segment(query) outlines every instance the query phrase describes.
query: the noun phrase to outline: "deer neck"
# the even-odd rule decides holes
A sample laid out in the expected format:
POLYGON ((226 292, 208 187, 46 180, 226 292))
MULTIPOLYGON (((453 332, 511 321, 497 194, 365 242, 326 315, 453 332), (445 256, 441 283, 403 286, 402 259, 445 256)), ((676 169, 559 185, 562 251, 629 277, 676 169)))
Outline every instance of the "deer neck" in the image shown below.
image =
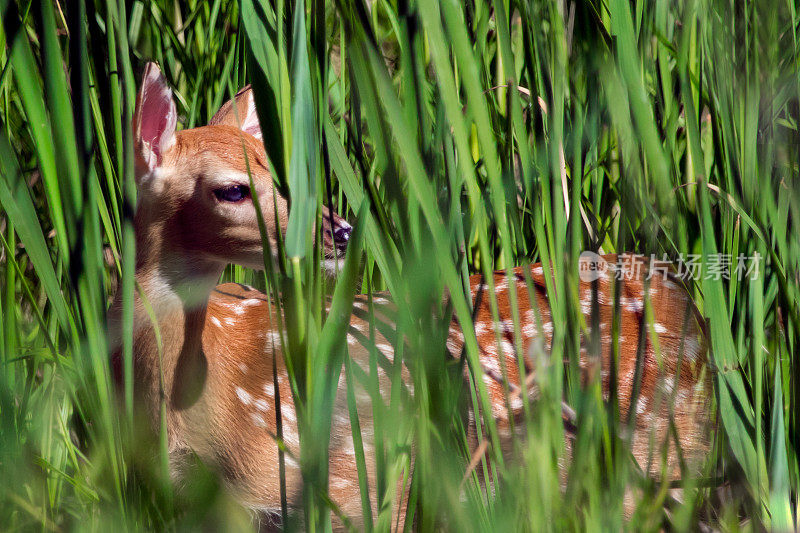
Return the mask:
POLYGON ((135 278, 142 294, 136 294, 139 301, 143 295, 147 300, 159 322, 178 313, 183 315, 204 312, 210 294, 222 273, 225 264, 205 258, 202 254, 185 249, 182 242, 175 242, 164 235, 177 231, 169 222, 163 222, 149 227, 147 232, 137 230, 136 263, 135 278))
MULTIPOLYGON (((202 336, 209 296, 223 271, 224 265, 187 252, 177 243, 171 241, 166 237, 172 229, 167 222, 160 224, 146 224, 146 232, 136 223, 137 245, 135 279, 133 348, 136 391, 144 400, 157 419, 163 377, 163 391, 169 418, 178 417, 177 413, 193 404, 198 397, 204 383, 207 364, 202 349, 202 336)), ((121 347, 121 290, 117 295, 109 317, 109 325, 117 338, 116 347, 121 347)), ((176 420, 170 420, 169 428, 177 427, 176 420)))

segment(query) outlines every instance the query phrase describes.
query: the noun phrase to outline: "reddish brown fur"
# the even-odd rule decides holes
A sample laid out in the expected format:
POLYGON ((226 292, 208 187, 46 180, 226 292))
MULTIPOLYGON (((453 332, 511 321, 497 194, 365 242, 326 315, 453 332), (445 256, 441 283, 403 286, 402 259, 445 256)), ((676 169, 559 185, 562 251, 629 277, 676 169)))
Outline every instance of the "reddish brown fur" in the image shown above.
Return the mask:
POLYGON ((247 85, 237 92, 233 99, 226 102, 223 105, 209 122, 210 125, 226 125, 233 126, 238 128, 241 123, 248 114, 248 108, 252 95, 251 86, 247 85))
MULTIPOLYGON (((137 175, 140 197, 136 218, 137 244, 136 278, 142 290, 136 299, 134 345, 136 392, 139 403, 154 422, 158 420, 162 372, 170 451, 177 455, 191 449, 205 461, 218 467, 243 504, 274 514, 280 505, 276 396, 280 399, 284 439, 289 451, 286 480, 290 504, 300 504, 301 478, 295 461, 299 446, 296 420, 279 338, 278 319, 263 294, 238 284, 214 286, 227 261, 258 267, 261 260, 261 241, 252 204, 233 207, 217 204, 210 191, 231 173, 246 172, 243 153, 247 156, 271 238, 286 227, 285 202, 277 196, 277 217, 272 204, 273 187, 261 144, 232 126, 213 126, 181 132, 163 144, 155 171, 144 146, 137 175), (161 355, 142 295, 154 309, 162 341, 161 355), (273 364, 278 375, 273 383, 273 364)), ((666 439, 666 423, 671 408, 682 450, 691 460, 708 450, 706 400, 709 390, 705 367, 705 347, 695 309, 684 288, 674 281, 651 280, 650 293, 654 316, 652 333, 638 308, 644 294, 643 273, 621 283, 619 398, 623 417, 629 412, 638 337, 644 333, 641 398, 648 400, 637 415, 632 446, 641 467, 655 474, 659 462, 650 463, 649 435, 652 429, 657 443, 666 439), (675 383, 674 392, 682 401, 655 404, 660 389, 670 392, 669 379, 675 383), (657 335, 661 349, 661 362, 656 356, 652 340, 657 335), (691 347, 692 358, 681 357, 681 344, 691 347)), ((331 427, 329 491, 333 501, 358 525, 361 520, 361 503, 343 382, 341 378, 331 427)), ((498 370, 502 367, 486 295, 475 306, 482 369, 489 371, 486 381, 506 446, 513 442, 498 370)), ((536 371, 529 351, 541 337, 548 352, 553 328, 540 265, 530 269, 543 331, 538 331, 522 273, 516 269, 516 282, 522 321, 526 371, 536 371)), ((610 280, 601 278, 598 286, 602 388, 607 396, 611 378, 602 372, 610 367, 610 324, 614 307, 610 280)), ((357 295, 348 333, 349 355, 359 368, 368 369, 369 324, 363 317, 368 301, 357 295)), ((375 487, 371 398, 360 384, 355 392, 367 459, 370 487, 375 487)), ((382 507, 402 519, 405 499, 403 493, 380 505, 371 494, 373 517, 382 507)), ((594 296, 591 285, 581 282, 578 293, 588 326, 594 296)), ((504 360, 510 386, 520 386, 514 350, 507 350, 504 360)), ((509 290, 500 288, 497 293, 501 322, 510 320, 509 290)), ((455 355, 464 341, 458 323, 453 321, 448 346, 455 355)), ((164 81, 148 71, 145 88, 159 95, 167 90, 164 81)), ((391 324, 392 304, 379 294, 378 318, 391 324)), ((579 363, 587 378, 596 368, 588 350, 581 350, 579 363)), ((375 345, 387 358, 393 358, 391 343, 376 330, 375 345)), ((118 339, 120 300, 116 301, 108 319, 118 339)), ((672 442, 667 462, 670 477, 677 476, 677 456, 672 442)), ((482 285, 480 277, 471 277, 470 288, 475 297, 482 285)), ((379 369, 382 394, 388 393, 388 377, 379 369)), ((495 274, 494 285, 505 284, 504 274, 495 274)), ((501 335, 509 340, 510 327, 501 324, 501 335)), ((512 403, 511 417, 518 418, 521 409, 512 403)), ((149 120, 137 107, 137 120, 149 120)), ((139 107, 148 105, 140 94, 139 107)))
MULTIPOLYGON (((668 477, 675 479, 680 476, 679 456, 669 433, 670 415, 674 422, 684 460, 695 468, 709 450, 708 417, 709 398, 712 388, 706 358, 706 345, 699 314, 680 281, 670 273, 665 280, 661 273, 650 278, 648 290, 653 315, 651 328, 644 312, 646 258, 639 256, 619 256, 623 269, 620 281, 611 274, 599 278, 595 294, 591 282, 581 281, 577 292, 583 311, 587 334, 582 337, 579 363, 584 384, 594 377, 601 379, 604 398, 608 399, 612 376, 612 353, 611 330, 615 311, 614 284, 619 284, 619 365, 616 371, 621 420, 626 421, 631 407, 637 364, 641 366, 632 445, 633 455, 644 470, 655 476, 661 471, 660 453, 665 442, 669 446, 667 461, 668 477), (596 323, 600 328, 598 352, 590 350, 591 328, 596 323), (599 313, 593 321, 591 309, 596 300, 599 313), (660 351, 657 355, 653 340, 657 337, 660 351)), ((521 269, 515 269, 526 373, 535 373, 535 365, 532 357, 537 349, 550 353, 553 327, 541 264, 530 267, 535 301, 531 302, 521 269), (537 338, 544 340, 542 345, 534 343, 537 338)), ((475 323, 480 331, 478 338, 481 361, 486 373, 485 381, 493 404, 499 408, 495 413, 500 432, 510 437, 510 421, 505 405, 501 358, 496 343, 489 299, 481 276, 473 276, 470 280, 472 294, 476 301, 475 323)), ((505 372, 512 390, 522 385, 514 346, 509 290, 496 290, 500 319, 507 323, 500 326, 501 338, 509 343, 504 351, 505 372)), ((450 349, 461 349, 463 335, 451 333, 450 349)), ((506 273, 499 272, 494 275, 494 286, 506 286, 506 273)), ((516 408, 512 404, 512 415, 518 420, 523 412, 518 400, 516 408)), ((617 264, 617 255, 603 257, 610 264, 617 264)))
MULTIPOLYGON (((267 298, 261 293, 237 284, 224 284, 212 291, 205 311, 181 316, 180 311, 160 321, 164 341, 165 374, 171 450, 192 450, 210 463, 218 465, 242 501, 255 508, 279 510, 277 421, 273 389, 272 364, 277 366, 284 438, 291 453, 298 457, 296 416, 281 352, 277 315, 269 313, 267 298), (184 322, 196 327, 187 335, 184 322)), ((705 346, 698 343, 693 362, 684 354, 678 373, 682 329, 686 337, 703 341, 693 305, 679 284, 666 288, 659 277, 649 282, 655 323, 665 326, 666 332, 658 334, 662 364, 657 363, 651 338, 645 342, 640 403, 645 409, 637 414, 632 449, 639 464, 653 474, 659 473, 662 444, 667 438, 667 423, 671 406, 682 452, 691 466, 708 451, 707 418, 708 378, 705 374, 705 346), (678 376, 674 394, 687 396, 677 403, 667 396, 655 407, 658 385, 678 376), (656 442, 651 448, 649 440, 652 431, 656 442)), ((360 496, 342 379, 333 418, 330 454, 330 495, 346 514, 360 523, 360 496)), ((513 441, 501 383, 496 378, 499 364, 487 295, 477 300, 476 323, 482 331, 478 338, 483 368, 491 370, 486 380, 505 447, 511 448, 513 441)), ((623 417, 628 413, 639 331, 647 326, 643 315, 620 309, 619 401, 623 417)), ((137 383, 156 383, 152 330, 137 336, 137 383)), ((369 323, 353 314, 348 339, 350 358, 368 372, 369 351, 361 333, 369 330, 369 323)), ((519 268, 517 285, 526 354, 538 336, 544 339, 545 350, 549 352, 551 333, 531 334, 527 288, 519 268)), ((359 411, 367 455, 370 486, 374 487, 374 461, 369 444, 372 427, 370 399, 359 389, 359 411)), ((532 267, 536 301, 543 326, 551 321, 539 264, 532 267)), ((611 285, 607 280, 599 282, 600 324, 610 325, 613 308, 611 285)), ((286 468, 289 500, 299 504, 301 480, 298 470, 290 457, 286 468)), ((620 293, 622 302, 641 302, 643 282, 641 278, 621 282, 620 293)), ((519 387, 520 379, 514 354, 507 353, 505 361, 509 384, 519 387)), ((511 320, 507 289, 496 292, 501 321, 511 320)), ((677 478, 680 472, 674 442, 669 441, 668 468, 670 477, 677 478)), ((601 338, 601 369, 609 369, 611 344, 601 338)), ((460 347, 460 328, 454 320, 450 347, 456 355, 460 347)), ((391 360, 390 343, 375 329, 375 342, 391 360)), ((587 376, 591 366, 589 354, 582 349, 580 365, 587 376)), ((474 295, 482 285, 480 275, 469 279, 474 295)), ((367 299, 358 295, 355 308, 367 311, 367 299)), ((154 389, 147 400, 156 415, 157 396, 154 389)), ((580 283, 580 294, 589 298, 590 284, 580 283)), ((388 321, 387 315, 378 304, 377 320, 388 321)), ((497 272, 494 284, 504 284, 506 275, 497 272)), ((387 396, 389 379, 382 375, 383 395, 387 396)), ((526 370, 535 371, 533 360, 525 356, 526 370)), ((602 386, 607 394, 610 377, 603 373, 602 386)), ((520 408, 512 405, 512 414, 519 423, 520 408)), ((503 338, 509 339, 510 332, 501 328, 503 338)))

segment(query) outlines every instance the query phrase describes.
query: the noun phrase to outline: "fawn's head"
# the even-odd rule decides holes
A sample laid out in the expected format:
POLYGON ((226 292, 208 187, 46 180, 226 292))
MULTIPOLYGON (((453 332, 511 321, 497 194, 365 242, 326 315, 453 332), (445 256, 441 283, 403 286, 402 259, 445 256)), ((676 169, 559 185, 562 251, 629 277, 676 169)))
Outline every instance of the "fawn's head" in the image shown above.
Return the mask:
MULTIPOLYGON (((288 204, 275 189, 264 148, 252 94, 249 89, 242 91, 219 111, 209 126, 176 131, 177 112, 172 93, 158 67, 153 63, 148 63, 137 99, 133 126, 136 163, 136 182, 138 193, 136 224, 138 247, 157 257, 159 262, 168 262, 170 270, 220 271, 228 262, 263 269, 263 248, 251 186, 255 191, 273 252, 277 250, 277 234, 285 231, 288 220, 288 204)), ((324 208, 323 227, 323 243, 326 259, 335 260, 343 256, 351 228, 339 215, 330 216, 324 208)))

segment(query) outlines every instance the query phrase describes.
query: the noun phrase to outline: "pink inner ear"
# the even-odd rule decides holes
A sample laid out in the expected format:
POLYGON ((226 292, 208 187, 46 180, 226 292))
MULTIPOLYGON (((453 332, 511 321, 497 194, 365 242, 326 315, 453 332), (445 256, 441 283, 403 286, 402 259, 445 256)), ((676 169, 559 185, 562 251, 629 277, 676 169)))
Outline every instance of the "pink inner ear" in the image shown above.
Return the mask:
POLYGON ((262 134, 256 109, 254 99, 251 92, 248 96, 247 116, 243 118, 241 126, 242 131, 251 135, 262 141, 262 134))
POLYGON ((142 151, 141 155, 152 170, 160 163, 163 154, 173 141, 177 118, 176 108, 172 97, 172 93, 158 67, 151 63, 147 68, 140 92, 137 111, 138 121, 138 139, 142 151))

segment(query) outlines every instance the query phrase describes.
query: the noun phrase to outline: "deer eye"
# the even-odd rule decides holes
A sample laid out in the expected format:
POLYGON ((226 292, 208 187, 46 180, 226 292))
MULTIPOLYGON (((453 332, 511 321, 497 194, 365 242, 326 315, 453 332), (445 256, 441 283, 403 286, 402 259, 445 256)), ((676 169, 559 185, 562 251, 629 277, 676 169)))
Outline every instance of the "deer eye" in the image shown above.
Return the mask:
POLYGON ((232 185, 226 187, 214 190, 215 197, 220 201, 236 203, 244 200, 250 198, 250 187, 246 185, 232 185))

